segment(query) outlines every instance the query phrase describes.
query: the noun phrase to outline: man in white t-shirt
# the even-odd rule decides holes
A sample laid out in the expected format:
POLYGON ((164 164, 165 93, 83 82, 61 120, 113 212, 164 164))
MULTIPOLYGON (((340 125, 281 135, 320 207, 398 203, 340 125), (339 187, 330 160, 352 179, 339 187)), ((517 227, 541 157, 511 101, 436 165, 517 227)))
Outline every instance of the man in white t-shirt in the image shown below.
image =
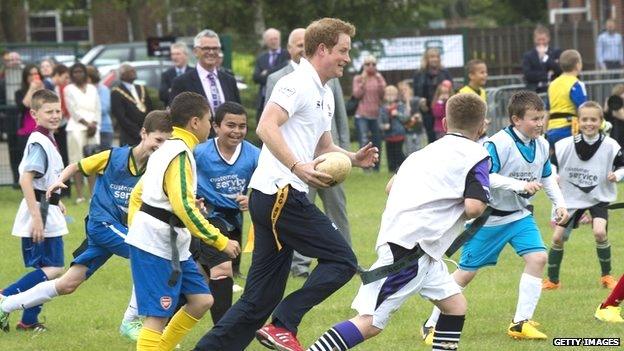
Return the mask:
POLYGON ((349 53, 355 29, 351 24, 332 18, 326 18, 310 23, 305 33, 306 60, 302 58, 298 68, 278 82, 263 113, 256 132, 264 144, 259 159, 258 166, 250 182, 252 190, 249 206, 255 232, 255 246, 244 295, 197 344, 195 350, 241 350, 246 348, 255 335, 264 346, 280 350, 303 350, 296 338, 297 328, 304 314, 350 280, 356 270, 357 264, 355 255, 336 227, 306 196, 309 186, 326 189, 332 177, 315 170, 315 157, 327 152, 338 151, 348 155, 355 167, 370 167, 378 161, 378 150, 369 143, 356 153, 347 152, 333 143, 330 130, 334 111, 333 94, 326 84, 329 79, 342 76, 344 67, 350 62, 349 53), (318 265, 301 288, 280 301, 283 295, 289 273, 293 249, 309 257, 318 258, 318 265), (261 326, 273 311, 273 321, 265 327, 261 326))

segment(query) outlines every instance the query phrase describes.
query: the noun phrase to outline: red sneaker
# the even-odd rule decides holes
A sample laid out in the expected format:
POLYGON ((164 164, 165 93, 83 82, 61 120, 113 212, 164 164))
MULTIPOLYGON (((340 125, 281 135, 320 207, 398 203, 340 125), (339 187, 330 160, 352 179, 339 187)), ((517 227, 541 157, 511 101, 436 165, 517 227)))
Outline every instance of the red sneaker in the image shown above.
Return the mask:
POLYGON ((282 351, 305 351, 298 341, 295 335, 286 329, 278 327, 272 324, 268 324, 256 331, 256 339, 264 346, 270 349, 274 349, 282 351))

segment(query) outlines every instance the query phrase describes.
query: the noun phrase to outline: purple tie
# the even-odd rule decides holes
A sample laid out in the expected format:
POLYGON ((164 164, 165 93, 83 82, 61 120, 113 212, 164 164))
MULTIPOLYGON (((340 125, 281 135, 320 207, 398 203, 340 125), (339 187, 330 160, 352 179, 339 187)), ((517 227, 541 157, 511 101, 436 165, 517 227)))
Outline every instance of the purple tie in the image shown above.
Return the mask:
POLYGON ((277 56, 277 52, 275 51, 270 51, 269 62, 269 66, 272 67, 274 66, 276 57, 277 56))
POLYGON ((210 83, 210 88, 211 102, 213 115, 216 110, 216 109, 221 103, 219 93, 217 88, 217 84, 215 74, 211 72, 209 72, 207 77, 210 83))

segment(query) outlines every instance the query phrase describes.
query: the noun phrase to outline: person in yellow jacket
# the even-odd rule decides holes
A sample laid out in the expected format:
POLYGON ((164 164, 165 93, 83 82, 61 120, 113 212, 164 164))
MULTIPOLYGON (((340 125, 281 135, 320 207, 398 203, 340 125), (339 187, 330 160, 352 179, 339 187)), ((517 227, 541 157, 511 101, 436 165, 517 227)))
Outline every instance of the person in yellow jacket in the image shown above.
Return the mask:
POLYGON ((549 85, 548 92, 547 108, 549 111, 549 116, 545 122, 547 129, 547 138, 552 148, 557 141, 567 137, 578 133, 578 122, 577 111, 578 107, 588 100, 586 89, 584 83, 580 81, 578 77, 583 68, 582 58, 579 52, 575 50, 566 50, 561 55, 559 59, 559 63, 562 69, 563 73, 549 85))
POLYGON ((137 351, 158 350, 172 350, 210 308, 213 302, 208 285, 198 270, 189 250, 191 234, 233 258, 240 253, 239 244, 225 236, 202 216, 195 198, 197 183, 196 169, 193 151, 196 145, 205 141, 209 134, 211 125, 210 107, 204 97, 195 93, 186 92, 176 96, 170 107, 173 129, 172 138, 168 140, 151 156, 143 176, 131 194, 128 221, 130 225, 126 241, 130 246, 130 258, 132 275, 134 280, 139 314, 146 317, 137 341, 137 351), (172 316, 181 293, 185 295, 188 303, 172 316), (165 325, 171 317, 166 329, 165 325))
POLYGON ((474 59, 467 62, 466 68, 468 72, 469 83, 460 89, 459 89, 458 93, 473 93, 478 95, 482 100, 487 102, 487 98, 485 88, 488 76, 487 64, 483 61, 478 59, 474 59))

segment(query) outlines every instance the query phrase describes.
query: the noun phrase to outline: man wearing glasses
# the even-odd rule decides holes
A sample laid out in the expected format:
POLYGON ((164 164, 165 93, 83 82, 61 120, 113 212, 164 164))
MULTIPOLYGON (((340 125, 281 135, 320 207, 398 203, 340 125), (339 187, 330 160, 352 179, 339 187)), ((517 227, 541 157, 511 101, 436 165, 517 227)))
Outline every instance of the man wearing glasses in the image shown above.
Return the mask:
POLYGON ((221 46, 218 34, 212 30, 206 29, 197 34, 194 39, 194 47, 193 52, 198 60, 194 70, 190 70, 174 79, 169 97, 170 101, 182 92, 188 91, 197 93, 206 97, 214 116, 214 112, 219 105, 226 101, 230 101, 241 103, 240 97, 235 78, 231 75, 222 70, 218 70, 219 58, 221 51, 221 46))

